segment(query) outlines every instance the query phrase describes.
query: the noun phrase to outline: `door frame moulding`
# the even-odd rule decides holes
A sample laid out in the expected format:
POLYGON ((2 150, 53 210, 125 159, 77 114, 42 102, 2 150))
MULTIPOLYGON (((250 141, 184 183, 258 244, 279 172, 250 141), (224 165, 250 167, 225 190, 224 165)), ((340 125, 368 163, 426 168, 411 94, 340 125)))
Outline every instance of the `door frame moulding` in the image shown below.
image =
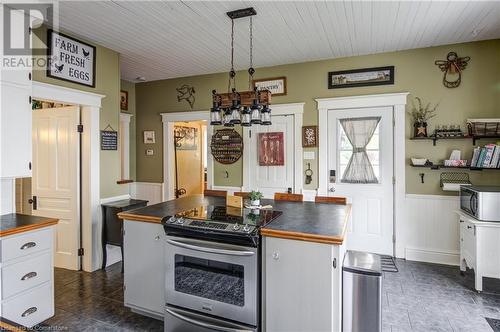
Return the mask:
POLYGON ((174 126, 175 122, 206 121, 207 123, 206 129, 208 138, 207 143, 207 188, 212 190, 213 182, 213 160, 210 156, 210 146, 209 141, 213 131, 213 126, 210 125, 210 110, 205 111, 174 112, 168 113, 160 113, 163 125, 163 181, 164 187, 162 200, 171 200, 175 198, 174 192, 175 188, 175 166, 171 161, 175 160, 174 153, 175 152, 173 140, 167 138, 174 137, 174 126))
POLYGON ((394 187, 394 200, 393 235, 394 255, 397 257, 404 257, 406 240, 404 231, 405 203, 405 114, 408 92, 394 93, 328 98, 319 98, 314 100, 317 102, 318 116, 319 144, 318 159, 319 170, 318 175, 318 195, 328 195, 328 190, 327 186, 328 180, 328 110, 353 109, 390 106, 393 110, 393 145, 394 153, 393 157, 394 187))
MULTIPOLYGON (((302 136, 303 115, 305 102, 300 103, 272 104, 272 116, 281 116, 292 115, 294 119, 294 179, 294 184, 293 193, 302 193, 303 189, 303 159, 302 136)), ((243 176, 242 191, 248 191, 253 188, 249 188, 250 160, 250 152, 248 148, 243 148, 243 176)), ((252 127, 243 127, 243 134, 244 146, 249 144, 249 131, 252 127)))
POLYGON ((82 232, 82 245, 84 252, 82 269, 87 272, 91 272, 98 269, 101 256, 97 254, 100 253, 101 214, 99 213, 100 199, 100 148, 99 139, 101 102, 105 95, 98 94, 60 86, 40 82, 32 81, 32 98, 62 103, 72 104, 80 106, 80 119, 85 131, 81 134, 82 152, 81 150, 82 178, 81 184, 82 192, 82 204, 81 208, 82 232))

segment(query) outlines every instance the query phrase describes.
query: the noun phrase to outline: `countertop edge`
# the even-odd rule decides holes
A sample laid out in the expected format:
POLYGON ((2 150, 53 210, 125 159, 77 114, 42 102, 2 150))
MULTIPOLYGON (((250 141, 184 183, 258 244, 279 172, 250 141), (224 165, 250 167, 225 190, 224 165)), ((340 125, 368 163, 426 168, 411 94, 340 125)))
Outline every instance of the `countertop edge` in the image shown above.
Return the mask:
POLYGON ((0 237, 3 237, 12 235, 26 232, 42 228, 47 227, 54 225, 58 223, 59 219, 53 218, 46 218, 46 220, 42 222, 36 224, 32 224, 23 226, 15 227, 7 230, 1 231, 0 232, 0 237))
POLYGON ((117 214, 117 215, 119 219, 137 221, 153 223, 161 223, 162 218, 152 216, 142 215, 124 212, 121 212, 117 214))
POLYGON ((318 234, 300 232, 283 230, 278 230, 266 228, 265 227, 261 229, 261 236, 280 238, 320 243, 340 245, 344 242, 349 217, 350 217, 352 206, 351 204, 346 204, 347 211, 345 215, 344 220, 343 228, 341 236, 330 236, 318 234))

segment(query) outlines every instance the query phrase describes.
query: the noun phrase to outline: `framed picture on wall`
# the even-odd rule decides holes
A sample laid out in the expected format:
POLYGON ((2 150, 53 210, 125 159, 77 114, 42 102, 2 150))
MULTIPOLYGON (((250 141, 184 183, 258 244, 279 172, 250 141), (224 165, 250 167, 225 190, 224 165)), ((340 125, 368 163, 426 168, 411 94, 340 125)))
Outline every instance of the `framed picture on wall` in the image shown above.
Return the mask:
POLYGON ((120 106, 121 110, 128 110, 128 92, 123 90, 121 90, 120 93, 120 106))
POLYGON ((176 146, 177 150, 198 150, 198 129, 193 127, 181 126, 174 126, 174 135, 176 139, 176 146))
POLYGON ((154 144, 155 142, 155 131, 144 131, 144 143, 147 144, 154 144))
POLYGON ((338 71, 328 72, 328 89, 344 88, 366 86, 387 85, 394 84, 394 66, 389 66, 385 67, 378 67, 361 69, 338 71))
POLYGON ((287 84, 286 77, 278 77, 274 78, 260 79, 253 80, 253 89, 257 88, 259 90, 269 90, 273 96, 282 96, 287 94, 287 84))
POLYGON ((96 56, 96 47, 86 43, 64 34, 48 29, 47 33, 48 57, 46 76, 52 78, 66 81, 95 88, 96 56))
POLYGON ((304 148, 313 147, 317 147, 318 131, 318 126, 303 126, 302 129, 302 145, 304 148))

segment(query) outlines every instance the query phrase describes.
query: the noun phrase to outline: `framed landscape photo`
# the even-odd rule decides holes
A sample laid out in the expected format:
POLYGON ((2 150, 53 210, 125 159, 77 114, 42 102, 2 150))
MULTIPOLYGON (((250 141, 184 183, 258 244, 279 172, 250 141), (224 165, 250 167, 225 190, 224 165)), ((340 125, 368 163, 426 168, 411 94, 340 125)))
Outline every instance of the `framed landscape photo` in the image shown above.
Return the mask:
POLYGON ((394 84, 394 66, 388 66, 384 67, 378 67, 361 69, 338 71, 328 72, 328 89, 344 88, 366 86, 387 85, 394 84))
POLYGON ((318 145, 318 126, 303 126, 302 129, 302 145, 304 148, 313 147, 317 147, 318 145))
POLYGON ((287 86, 286 77, 278 77, 274 78, 258 79, 253 80, 253 89, 257 88, 259 90, 269 90, 273 96, 282 96, 287 94, 287 86))
POLYGON ((96 47, 56 31, 49 29, 47 33, 48 52, 47 71, 47 77, 53 78, 91 87, 95 88, 96 56, 96 47))
POLYGON ((123 90, 121 90, 120 93, 120 109, 125 111, 128 110, 128 92, 123 90))

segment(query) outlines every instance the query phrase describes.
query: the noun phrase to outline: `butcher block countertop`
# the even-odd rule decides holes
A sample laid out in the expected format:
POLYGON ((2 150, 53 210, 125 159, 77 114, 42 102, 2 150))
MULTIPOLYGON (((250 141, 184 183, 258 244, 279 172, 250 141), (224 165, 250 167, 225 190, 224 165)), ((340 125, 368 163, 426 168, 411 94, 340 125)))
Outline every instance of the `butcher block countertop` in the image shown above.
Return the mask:
POLYGON ((58 219, 42 217, 21 214, 11 213, 11 214, 0 215, 0 237, 16 234, 33 230, 57 224, 58 219))
MULTIPOLYGON (((274 210, 282 211, 282 215, 261 229, 261 235, 265 236, 332 244, 342 244, 344 240, 347 225, 351 211, 351 205, 342 205, 322 203, 306 202, 291 202, 277 201, 265 199, 261 201, 263 205, 272 205, 274 210)), ((167 216, 171 216, 179 212, 203 205, 225 205, 225 199, 222 197, 211 197, 200 195, 194 195, 152 205, 146 207, 119 213, 119 218, 129 220, 156 223, 160 223, 163 217, 167 216)))

